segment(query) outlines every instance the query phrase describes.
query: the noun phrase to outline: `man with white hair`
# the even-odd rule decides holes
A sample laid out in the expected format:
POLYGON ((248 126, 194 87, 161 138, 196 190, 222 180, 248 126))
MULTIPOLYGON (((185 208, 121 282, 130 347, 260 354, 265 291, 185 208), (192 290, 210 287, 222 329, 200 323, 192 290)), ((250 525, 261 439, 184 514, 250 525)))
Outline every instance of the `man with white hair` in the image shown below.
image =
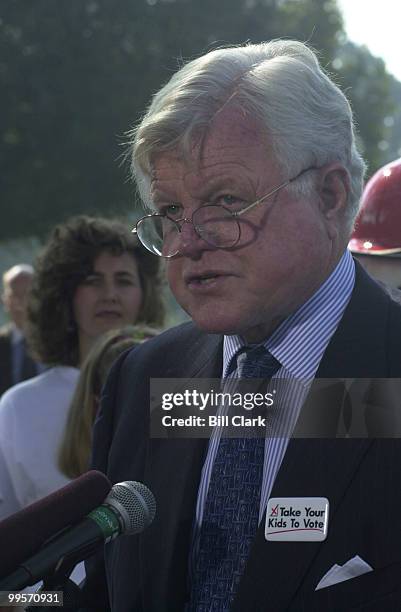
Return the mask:
MULTIPOLYGON (((401 308, 355 263, 347 247, 362 189, 365 165, 356 148, 351 109, 345 96, 320 67, 315 54, 305 44, 287 39, 215 50, 184 65, 154 97, 148 111, 131 136, 133 172, 148 213, 136 223, 135 232, 148 250, 165 259, 168 282, 178 301, 193 321, 168 331, 119 359, 111 372, 94 432, 93 466, 107 473, 112 481, 141 480, 154 492, 157 505, 155 522, 139 537, 118 538, 106 547, 106 571, 113 612, 251 612, 383 610, 401 600, 401 451, 398 403, 371 390, 384 391, 369 383, 361 399, 363 423, 354 423, 353 385, 344 384, 344 379, 383 380, 401 376, 401 308), (285 424, 279 435, 258 435, 243 428, 224 436, 225 421, 216 422, 209 439, 202 439, 202 413, 178 398, 176 415, 201 418, 185 435, 185 419, 165 418, 157 393, 170 390, 168 378, 183 388, 199 379, 222 379, 223 389, 237 378, 257 378, 275 399, 272 419, 285 424)), ((264 432, 271 413, 259 417, 264 432)), ((218 416, 234 419, 220 404, 218 416)))
POLYGON ((10 387, 21 381, 35 376, 38 372, 38 366, 29 354, 25 343, 24 330, 26 315, 27 296, 31 286, 34 271, 32 266, 27 264, 16 264, 3 273, 3 285, 2 300, 4 309, 12 320, 0 328, 0 394, 10 387))

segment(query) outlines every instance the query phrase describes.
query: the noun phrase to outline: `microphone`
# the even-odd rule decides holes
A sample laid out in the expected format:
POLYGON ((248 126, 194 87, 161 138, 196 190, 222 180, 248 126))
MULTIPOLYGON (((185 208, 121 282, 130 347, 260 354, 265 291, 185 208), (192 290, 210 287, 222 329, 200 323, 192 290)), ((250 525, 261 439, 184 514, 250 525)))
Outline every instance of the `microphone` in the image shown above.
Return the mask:
POLYGON ((144 484, 132 481, 115 484, 103 504, 90 512, 86 518, 76 525, 69 528, 49 541, 34 555, 22 563, 11 575, 0 581, 0 591, 20 590, 26 586, 30 586, 58 571, 65 569, 71 570, 75 564, 89 557, 97 546, 110 541, 121 534, 131 535, 139 533, 151 524, 154 518, 156 510, 156 504, 153 494, 144 484))
POLYGON ((80 476, 61 488, 24 508, 0 522, 0 547, 2 551, 0 558, 0 578, 7 576, 15 568, 32 555, 52 536, 68 526, 76 523, 82 519, 92 510, 102 503, 111 489, 111 483, 102 472, 91 470, 80 476))

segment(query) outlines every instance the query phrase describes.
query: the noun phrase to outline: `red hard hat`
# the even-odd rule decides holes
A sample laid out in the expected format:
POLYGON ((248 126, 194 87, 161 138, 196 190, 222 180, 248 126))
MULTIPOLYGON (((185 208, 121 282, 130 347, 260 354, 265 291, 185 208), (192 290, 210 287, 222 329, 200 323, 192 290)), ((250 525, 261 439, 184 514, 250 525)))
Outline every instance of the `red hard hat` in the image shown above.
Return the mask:
POLYGON ((384 166, 375 173, 367 183, 363 192, 360 211, 357 218, 355 227, 348 246, 351 251, 355 253, 378 255, 390 255, 401 253, 401 158, 384 166))

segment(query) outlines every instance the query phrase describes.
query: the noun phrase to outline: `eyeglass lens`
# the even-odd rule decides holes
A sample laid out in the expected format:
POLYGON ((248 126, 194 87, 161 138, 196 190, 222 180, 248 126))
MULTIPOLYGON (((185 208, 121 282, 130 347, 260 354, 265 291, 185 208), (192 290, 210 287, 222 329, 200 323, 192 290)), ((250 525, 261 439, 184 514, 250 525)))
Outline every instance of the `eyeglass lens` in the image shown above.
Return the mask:
MULTIPOLYGON (((205 205, 195 211, 192 220, 196 233, 210 245, 218 247, 230 247, 236 244, 240 235, 240 229, 237 221, 225 207, 213 205, 205 205)), ((142 219, 137 228, 138 237, 147 249, 160 256, 170 257, 178 253, 180 244, 180 236, 179 225, 167 217, 157 216, 150 216, 142 219)))

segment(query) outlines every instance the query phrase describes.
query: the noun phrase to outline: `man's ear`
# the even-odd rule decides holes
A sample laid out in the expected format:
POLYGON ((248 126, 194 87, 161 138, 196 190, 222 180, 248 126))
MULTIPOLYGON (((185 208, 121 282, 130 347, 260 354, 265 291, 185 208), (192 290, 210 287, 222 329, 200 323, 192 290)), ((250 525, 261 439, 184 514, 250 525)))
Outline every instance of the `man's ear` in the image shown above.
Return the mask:
POLYGON ((334 220, 339 221, 342 217, 345 211, 350 190, 350 179, 349 174, 345 167, 340 162, 334 162, 321 167, 318 182, 318 191, 320 198, 321 211, 324 216, 329 222, 334 220))

